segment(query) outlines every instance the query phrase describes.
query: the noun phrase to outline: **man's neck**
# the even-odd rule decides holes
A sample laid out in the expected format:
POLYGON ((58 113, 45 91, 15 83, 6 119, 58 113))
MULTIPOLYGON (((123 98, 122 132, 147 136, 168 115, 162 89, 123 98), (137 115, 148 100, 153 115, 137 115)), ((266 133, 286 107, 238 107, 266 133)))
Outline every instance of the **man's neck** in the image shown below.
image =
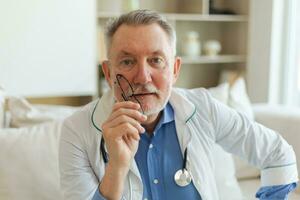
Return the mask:
POLYGON ((153 132, 157 124, 158 123, 163 111, 159 112, 158 114, 148 115, 147 120, 146 122, 142 124, 148 134, 152 135, 153 132))

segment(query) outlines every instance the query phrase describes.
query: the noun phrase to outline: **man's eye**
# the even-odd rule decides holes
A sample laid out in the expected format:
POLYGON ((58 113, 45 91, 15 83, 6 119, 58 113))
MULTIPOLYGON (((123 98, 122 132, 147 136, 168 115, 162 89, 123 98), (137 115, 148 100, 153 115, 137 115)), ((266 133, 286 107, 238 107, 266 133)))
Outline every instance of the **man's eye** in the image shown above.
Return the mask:
POLYGON ((134 61, 129 59, 126 59, 121 61, 121 65, 126 65, 124 66, 129 65, 133 65, 134 63, 134 61))
POLYGON ((136 63, 137 62, 133 59, 124 59, 120 61, 118 67, 120 68, 118 69, 124 70, 128 70, 133 68, 136 63))
POLYGON ((154 58, 152 59, 154 63, 158 63, 159 64, 163 62, 164 61, 160 58, 154 58))
POLYGON ((151 58, 150 61, 151 65, 154 65, 156 67, 164 67, 165 63, 164 59, 163 59, 159 57, 153 57, 155 58, 151 58))

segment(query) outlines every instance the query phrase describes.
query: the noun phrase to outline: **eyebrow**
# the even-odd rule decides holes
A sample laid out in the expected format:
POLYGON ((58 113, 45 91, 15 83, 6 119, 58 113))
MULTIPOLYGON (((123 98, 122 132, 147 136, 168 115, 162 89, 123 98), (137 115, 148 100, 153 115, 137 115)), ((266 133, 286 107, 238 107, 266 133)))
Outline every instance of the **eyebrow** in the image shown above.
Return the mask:
POLYGON ((165 54, 160 50, 156 50, 158 51, 154 51, 153 54, 165 54))
POLYGON ((119 58, 121 56, 132 56, 134 55, 130 53, 122 50, 121 52, 117 54, 117 58, 119 58))
MULTIPOLYGON (((120 57, 125 56, 135 56, 135 55, 129 52, 122 50, 121 52, 117 54, 117 59, 120 59, 120 57)), ((160 50, 155 50, 157 51, 151 52, 151 55, 162 55, 163 57, 167 57, 166 56, 164 52, 160 50)))
POLYGON ((156 50, 158 51, 155 51, 151 54, 154 55, 160 55, 164 57, 165 58, 166 58, 166 54, 162 51, 160 50, 156 50))

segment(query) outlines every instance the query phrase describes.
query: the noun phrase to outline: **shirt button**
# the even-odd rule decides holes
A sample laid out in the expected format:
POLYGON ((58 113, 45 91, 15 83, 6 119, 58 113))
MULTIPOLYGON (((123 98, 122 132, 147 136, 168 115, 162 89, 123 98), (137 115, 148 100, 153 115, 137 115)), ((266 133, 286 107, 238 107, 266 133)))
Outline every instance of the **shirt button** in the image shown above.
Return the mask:
POLYGON ((150 149, 153 148, 153 144, 150 144, 149 147, 150 149))
POLYGON ((154 184, 158 184, 159 183, 158 179, 154 179, 153 182, 154 184))

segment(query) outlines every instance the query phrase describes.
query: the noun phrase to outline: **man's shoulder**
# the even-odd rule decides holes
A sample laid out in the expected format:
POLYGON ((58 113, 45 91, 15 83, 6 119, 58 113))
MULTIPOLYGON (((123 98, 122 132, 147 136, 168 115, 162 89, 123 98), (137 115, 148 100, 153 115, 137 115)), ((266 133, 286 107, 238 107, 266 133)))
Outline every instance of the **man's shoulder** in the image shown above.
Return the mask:
POLYGON ((204 88, 185 89, 181 88, 173 88, 172 94, 170 99, 171 103, 175 108, 175 112, 181 112, 183 108, 188 112, 186 113, 194 113, 195 109, 198 113, 202 113, 205 115, 210 112, 210 108, 211 106, 212 100, 211 96, 208 91, 204 88))
POLYGON ((193 101, 197 100, 195 101, 203 100, 207 100, 207 99, 210 95, 209 91, 206 89, 202 87, 198 87, 200 88, 185 89, 187 88, 173 88, 173 92, 174 92, 182 96, 183 96, 193 102, 193 101))
POLYGON ((77 129, 83 127, 89 127, 89 125, 90 125, 93 112, 99 100, 100 99, 98 99, 91 102, 80 108, 71 115, 64 120, 63 125, 73 129, 77 129))

